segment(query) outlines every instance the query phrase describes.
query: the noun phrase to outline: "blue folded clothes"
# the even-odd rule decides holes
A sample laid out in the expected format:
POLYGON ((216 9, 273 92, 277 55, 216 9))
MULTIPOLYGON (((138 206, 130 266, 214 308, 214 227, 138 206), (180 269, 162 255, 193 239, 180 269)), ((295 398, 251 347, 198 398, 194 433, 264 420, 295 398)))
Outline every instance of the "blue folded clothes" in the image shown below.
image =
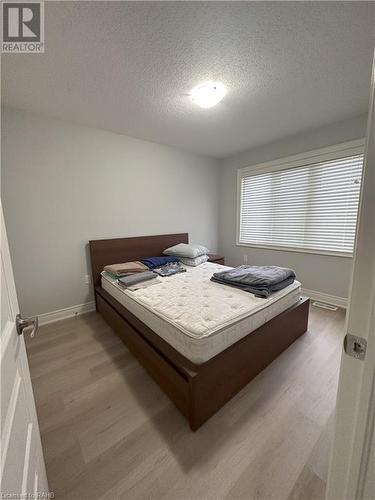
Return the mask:
POLYGON ((175 262, 179 262, 179 258, 172 256, 158 256, 154 257, 150 257, 142 259, 140 261, 150 269, 154 269, 155 268, 160 267, 166 264, 175 262))

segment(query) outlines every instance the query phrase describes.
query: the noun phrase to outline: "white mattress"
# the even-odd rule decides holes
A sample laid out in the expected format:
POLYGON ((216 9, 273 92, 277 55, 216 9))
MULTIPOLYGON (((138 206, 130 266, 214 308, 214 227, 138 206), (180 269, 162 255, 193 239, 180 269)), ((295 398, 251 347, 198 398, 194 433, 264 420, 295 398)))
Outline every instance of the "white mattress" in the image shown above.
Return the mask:
POLYGON ((300 284, 297 280, 291 285, 265 299, 256 297, 248 292, 210 281, 212 273, 231 268, 208 262, 196 267, 186 267, 187 271, 170 277, 160 278, 161 283, 151 287, 134 291, 126 291, 112 279, 103 273, 101 282, 104 289, 126 308, 184 356, 196 364, 201 364, 224 350, 251 332, 296 303, 300 296, 300 284))

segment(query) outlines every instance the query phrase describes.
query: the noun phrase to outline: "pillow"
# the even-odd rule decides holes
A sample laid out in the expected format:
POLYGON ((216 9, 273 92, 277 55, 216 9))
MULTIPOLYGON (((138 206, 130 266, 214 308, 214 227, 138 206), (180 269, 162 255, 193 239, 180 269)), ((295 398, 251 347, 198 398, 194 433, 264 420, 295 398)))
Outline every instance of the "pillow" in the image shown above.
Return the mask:
POLYGON ((185 257, 180 258, 180 261, 184 264, 188 266, 197 266, 203 263, 208 261, 209 257, 206 255, 202 255, 197 257, 190 259, 192 258, 183 258, 185 257))
POLYGON ((177 257, 169 256, 159 256, 155 257, 150 257, 142 259, 141 260, 142 264, 146 265, 149 269, 153 269, 164 265, 173 262, 179 262, 179 260, 177 257))
POLYGON ((183 257, 193 259, 200 256, 208 253, 209 251, 207 248, 201 245, 197 245, 181 243, 164 250, 163 254, 180 257, 183 257))

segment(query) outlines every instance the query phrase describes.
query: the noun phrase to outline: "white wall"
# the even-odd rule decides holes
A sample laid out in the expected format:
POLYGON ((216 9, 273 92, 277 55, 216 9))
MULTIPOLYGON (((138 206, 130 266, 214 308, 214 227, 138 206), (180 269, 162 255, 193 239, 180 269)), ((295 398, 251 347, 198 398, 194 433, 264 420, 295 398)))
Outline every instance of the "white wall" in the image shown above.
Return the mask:
POLYGON ((214 160, 167 147, 100 130, 77 126, 69 123, 9 109, 3 111, 2 143, 2 199, 21 311, 25 315, 39 314, 91 301, 92 297, 89 287, 84 284, 84 276, 89 273, 86 243, 91 239, 182 232, 189 232, 191 242, 199 242, 216 251, 218 241, 218 202, 219 170, 214 160))
POLYGON ((243 255, 247 253, 249 263, 282 265, 294 268, 305 288, 341 297, 347 297, 353 259, 240 247, 236 247, 236 173, 238 168, 279 158, 365 136, 366 115, 355 119, 243 153, 220 162, 172 148, 112 133, 5 108, 3 114, 2 143, 2 198, 21 310, 24 315, 39 314, 87 302, 93 299, 90 288, 84 284, 84 276, 89 273, 87 243, 89 239, 189 231, 191 241, 199 242, 224 254, 229 265, 243 264, 243 255))
POLYGON ((367 115, 363 115, 351 120, 343 122, 302 135, 296 136, 243 153, 221 161, 220 202, 220 249, 225 255, 227 264, 235 266, 243 264, 243 256, 248 255, 248 264, 263 265, 277 265, 290 267, 296 270, 298 278, 304 288, 340 297, 346 298, 348 294, 352 262, 351 258, 317 255, 302 253, 250 248, 236 246, 236 189, 237 169, 243 167, 277 159, 350 140, 361 138, 365 136, 367 115))

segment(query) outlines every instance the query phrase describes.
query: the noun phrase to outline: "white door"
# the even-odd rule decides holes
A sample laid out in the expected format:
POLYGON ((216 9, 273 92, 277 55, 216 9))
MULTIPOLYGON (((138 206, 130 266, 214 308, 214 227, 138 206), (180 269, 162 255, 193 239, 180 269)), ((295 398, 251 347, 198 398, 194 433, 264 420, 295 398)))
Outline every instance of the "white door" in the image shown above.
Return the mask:
POLYGON ((372 77, 372 85, 367 133, 364 173, 353 273, 347 322, 346 333, 359 337, 354 349, 359 356, 366 349, 364 360, 350 356, 350 342, 346 344, 349 353, 343 352, 341 363, 336 412, 336 425, 326 497, 328 499, 352 500, 375 499, 375 328, 375 109, 374 104, 375 66, 374 62, 372 77))
POLYGON ((23 335, 17 334, 16 317, 19 312, 3 215, 1 206, 1 334, 0 338, 1 388, 1 498, 45 498, 48 494, 48 486, 37 418, 23 335))

